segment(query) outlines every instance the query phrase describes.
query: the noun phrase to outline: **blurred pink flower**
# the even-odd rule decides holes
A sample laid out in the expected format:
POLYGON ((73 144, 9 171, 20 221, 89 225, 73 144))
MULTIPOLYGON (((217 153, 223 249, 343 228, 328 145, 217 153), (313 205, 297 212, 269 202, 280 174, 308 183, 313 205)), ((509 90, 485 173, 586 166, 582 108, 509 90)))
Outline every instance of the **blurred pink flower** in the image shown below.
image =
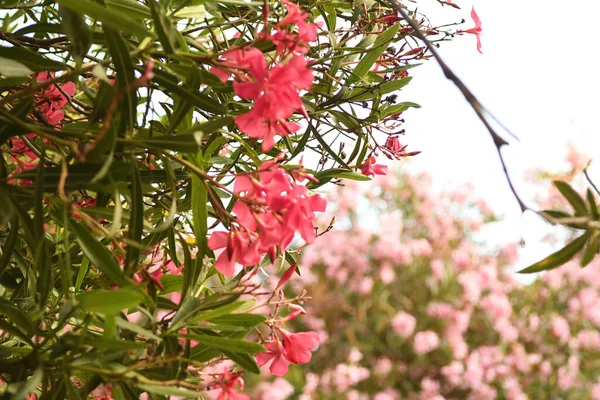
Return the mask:
POLYGON ((560 341, 561 343, 565 343, 569 340, 570 336, 570 330, 568 321, 564 318, 560 316, 553 316, 551 320, 551 328, 552 334, 556 336, 560 341))
POLYGON ((433 331, 429 330, 416 333, 414 338, 413 347, 415 353, 420 354, 425 354, 430 352, 438 348, 439 344, 439 336, 433 331))
POLYGON ((402 338, 405 339, 411 336, 415 330, 416 324, 416 318, 410 314, 403 311, 399 311, 393 318, 391 322, 392 327, 396 334, 402 338))

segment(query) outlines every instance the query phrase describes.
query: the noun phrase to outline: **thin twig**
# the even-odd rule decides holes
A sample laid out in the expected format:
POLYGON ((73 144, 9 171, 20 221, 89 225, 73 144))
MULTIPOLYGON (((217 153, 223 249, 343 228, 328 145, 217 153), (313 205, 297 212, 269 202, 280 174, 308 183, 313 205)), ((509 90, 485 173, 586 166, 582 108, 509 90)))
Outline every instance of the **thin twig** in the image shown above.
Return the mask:
POLYGON ((425 44, 435 59, 438 63, 447 79, 451 80, 454 84, 461 92, 465 98, 489 132, 492 138, 501 162, 502 168, 510 189, 513 195, 519 204, 522 212, 530 209, 524 202, 518 194, 508 173, 505 161, 501 151, 501 147, 509 143, 499 135, 491 125, 486 116, 488 116, 495 120, 495 119, 460 79, 450 68, 445 62, 437 51, 435 46, 428 40, 404 9, 399 0, 387 0, 390 5, 408 24, 414 30, 414 34, 425 44))
POLYGON ((589 183, 598 194, 600 195, 600 191, 599 189, 591 179, 588 173, 588 169, 592 161, 591 159, 587 164, 583 171, 586 178, 589 183))

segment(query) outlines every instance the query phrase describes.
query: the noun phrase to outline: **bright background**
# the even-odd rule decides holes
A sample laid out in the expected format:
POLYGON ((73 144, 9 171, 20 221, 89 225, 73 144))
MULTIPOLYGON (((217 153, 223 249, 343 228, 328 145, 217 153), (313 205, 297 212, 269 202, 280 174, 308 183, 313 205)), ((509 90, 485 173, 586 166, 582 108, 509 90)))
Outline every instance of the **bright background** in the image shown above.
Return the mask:
MULTIPOLYGON (((575 0, 567 2, 549 0, 455 1, 463 10, 443 7, 433 0, 419 2, 419 10, 430 18, 434 25, 460 21, 464 16, 467 28, 474 26, 469 16, 472 4, 483 22, 482 55, 476 51, 476 38, 472 35, 465 35, 442 45, 440 52, 444 59, 490 111, 521 140, 503 148, 513 182, 526 200, 532 199, 535 189, 523 179, 527 170, 538 167, 559 172, 564 166, 568 142, 597 160, 588 171, 600 183, 600 155, 597 118, 600 105, 600 58, 595 41, 600 2, 592 0, 575 0)), ((399 101, 415 101, 423 108, 405 113, 407 135, 403 140, 411 150, 422 150, 421 154, 400 167, 429 171, 439 186, 454 186, 458 183, 472 182, 477 192, 504 220, 486 233, 486 240, 495 243, 518 242, 522 237, 526 244, 520 251, 519 269, 540 260, 554 248, 543 242, 542 236, 553 229, 532 213, 523 216, 506 183, 496 151, 490 136, 460 92, 443 75, 438 65, 432 60, 411 71, 414 80, 402 91, 399 101)))

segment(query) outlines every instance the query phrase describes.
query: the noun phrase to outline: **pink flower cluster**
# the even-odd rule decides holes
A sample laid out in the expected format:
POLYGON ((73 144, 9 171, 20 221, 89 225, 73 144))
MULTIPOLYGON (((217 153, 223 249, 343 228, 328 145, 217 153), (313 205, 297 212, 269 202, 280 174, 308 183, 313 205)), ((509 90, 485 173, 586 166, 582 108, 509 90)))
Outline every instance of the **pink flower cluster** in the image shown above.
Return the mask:
MULTIPOLYGON (((47 123, 55 127, 59 127, 65 116, 63 109, 68 103, 68 100, 63 93, 69 96, 73 96, 75 89, 75 84, 72 82, 68 82, 60 86, 60 90, 55 84, 51 84, 39 92, 34 95, 34 107, 45 119, 47 123)), ((12 158, 19 166, 15 172, 15 174, 35 167, 39 159, 38 155, 28 146, 24 140, 18 137, 13 137, 11 141, 10 153, 12 158)), ((36 75, 36 81, 40 83, 45 82, 54 77, 52 73, 42 72, 36 75)), ((27 134, 26 137, 31 141, 35 139, 36 134, 27 134)))
POLYGON ((253 101, 254 105, 251 110, 234 119, 240 130, 251 138, 262 139, 262 149, 265 153, 275 145, 275 135, 285 136, 297 132, 302 126, 287 119, 297 111, 308 117, 300 96, 301 91, 310 89, 314 78, 308 61, 305 57, 309 43, 317 39, 317 25, 308 22, 309 15, 293 3, 286 3, 287 14, 275 27, 276 33, 262 36, 265 40, 271 40, 276 46, 280 61, 270 66, 261 51, 255 48, 243 48, 227 51, 222 57, 222 61, 210 70, 225 82, 233 72, 235 79, 233 85, 235 92, 240 98, 253 101), (297 33, 292 32, 291 26, 297 27, 297 33))
POLYGON ((390 176, 375 179, 374 187, 366 188, 349 183, 330 194, 338 215, 346 215, 335 225, 343 228, 324 235, 304 252, 302 277, 294 283, 296 290, 307 288, 313 299, 305 308, 329 336, 310 365, 318 365, 319 375, 308 374, 302 398, 401 399, 413 400, 462 398, 475 400, 503 398, 514 400, 544 397, 539 393, 552 393, 562 397, 600 398, 600 370, 594 362, 600 350, 600 259, 581 269, 576 260, 544 274, 531 285, 520 285, 509 267, 518 260, 515 245, 503 246, 494 252, 482 248, 470 236, 492 217, 486 205, 472 196, 472 187, 437 195, 432 189, 429 177, 406 175, 394 182, 390 176), (370 212, 380 212, 380 218, 369 218, 369 226, 363 226, 362 209, 355 209, 364 197, 371 199, 370 212))
MULTIPOLYGON (((55 84, 53 84, 43 89, 40 93, 36 94, 35 105, 38 110, 43 114, 49 124, 56 125, 60 123, 64 118, 64 113, 62 109, 68 102, 67 98, 64 96, 63 92, 70 96, 73 96, 75 91, 75 84, 72 82, 68 82, 60 86, 60 90, 55 84)), ((45 82, 54 76, 47 72, 43 72, 38 74, 36 78, 38 82, 45 82)))
POLYGON ((319 195, 310 195, 306 186, 298 184, 296 180, 304 180, 310 176, 303 172, 289 173, 279 164, 279 159, 264 161, 256 173, 238 174, 233 191, 240 197, 233 208, 236 215, 235 223, 231 224, 229 232, 213 232, 207 242, 211 250, 225 249, 216 260, 215 268, 224 275, 231 276, 234 272, 234 266, 236 262, 244 266, 251 266, 259 263, 263 255, 267 254, 274 260, 278 250, 283 251, 291 242, 296 232, 308 243, 312 243, 316 238, 315 225, 315 212, 325 212, 326 200, 319 195))
POLYGON ((276 335, 274 340, 265 344, 268 352, 259 354, 256 356, 259 367, 272 361, 269 371, 276 376, 284 376, 288 371, 289 364, 305 364, 309 362, 312 356, 311 352, 319 346, 319 338, 317 333, 313 332, 306 332, 292 333, 278 327, 277 331, 281 334, 281 342, 276 335))

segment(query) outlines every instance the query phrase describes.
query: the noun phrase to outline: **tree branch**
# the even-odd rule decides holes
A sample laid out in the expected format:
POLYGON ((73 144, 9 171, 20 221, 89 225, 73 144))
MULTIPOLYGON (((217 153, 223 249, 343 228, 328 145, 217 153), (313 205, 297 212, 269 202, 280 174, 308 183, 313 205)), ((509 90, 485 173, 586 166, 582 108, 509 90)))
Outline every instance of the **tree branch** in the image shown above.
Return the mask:
POLYGON ((435 47, 420 30, 419 27, 407 13, 403 7, 399 0, 387 0, 389 5, 403 18, 414 31, 415 35, 425 44, 441 68, 446 78, 453 82, 455 86, 459 89, 467 101, 471 106, 490 134, 492 138, 501 162, 502 168, 510 189, 513 195, 519 204, 522 212, 530 209, 523 201, 517 192, 508 173, 505 161, 501 151, 501 147, 509 143, 499 135, 491 125, 488 117, 495 119, 483 105, 479 101, 475 96, 445 62, 440 55, 435 47))

